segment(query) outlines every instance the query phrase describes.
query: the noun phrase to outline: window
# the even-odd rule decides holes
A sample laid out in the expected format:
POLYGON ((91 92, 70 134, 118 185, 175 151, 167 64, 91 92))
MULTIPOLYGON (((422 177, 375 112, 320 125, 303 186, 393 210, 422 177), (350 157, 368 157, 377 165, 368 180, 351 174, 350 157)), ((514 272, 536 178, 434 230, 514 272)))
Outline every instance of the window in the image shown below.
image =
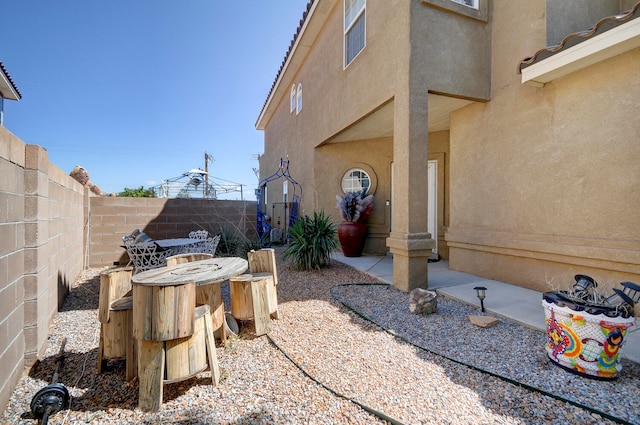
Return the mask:
POLYGON ((365 46, 365 18, 366 0, 345 0, 344 41, 345 63, 345 67, 350 63, 365 46))
POLYGON ((296 88, 295 84, 294 84, 291 89, 290 98, 290 110, 291 114, 295 109, 296 111, 296 88))
POLYGON ((457 3, 476 9, 478 9, 478 0, 450 0, 457 3))
POLYGON ((371 179, 368 173, 361 169, 352 169, 346 172, 342 179, 341 184, 342 191, 346 193, 349 192, 359 192, 363 190, 367 193, 369 192, 371 185, 371 179))
POLYGON ((302 109, 302 85, 303 84, 299 83, 297 89, 296 100, 297 104, 296 109, 296 114, 299 114, 302 109))

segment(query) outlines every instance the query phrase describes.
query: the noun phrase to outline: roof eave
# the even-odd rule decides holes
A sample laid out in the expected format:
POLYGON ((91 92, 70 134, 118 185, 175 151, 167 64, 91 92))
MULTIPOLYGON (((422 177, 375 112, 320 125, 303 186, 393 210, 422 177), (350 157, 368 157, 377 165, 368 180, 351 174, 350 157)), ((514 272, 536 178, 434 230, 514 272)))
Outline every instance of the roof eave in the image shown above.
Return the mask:
POLYGON ((289 84, 295 74, 309 52, 312 44, 324 22, 322 18, 326 19, 336 0, 310 0, 302 21, 292 41, 291 47, 287 53, 257 120, 255 126, 259 130, 264 130, 268 122, 275 111, 276 105, 276 99, 279 99, 283 90, 288 89, 289 84))
POLYGON ((21 95, 17 87, 14 83, 1 61, 0 62, 0 97, 7 99, 14 100, 20 100, 22 96, 21 95))

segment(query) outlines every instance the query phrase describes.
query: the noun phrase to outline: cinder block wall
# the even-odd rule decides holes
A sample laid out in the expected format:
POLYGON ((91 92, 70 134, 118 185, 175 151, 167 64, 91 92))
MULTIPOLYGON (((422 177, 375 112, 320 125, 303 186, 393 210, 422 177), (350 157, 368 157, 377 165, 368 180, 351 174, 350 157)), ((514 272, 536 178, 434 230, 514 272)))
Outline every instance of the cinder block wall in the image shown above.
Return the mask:
POLYGON ((111 266, 122 261, 129 261, 122 246, 122 236, 138 228, 145 231, 155 239, 186 237, 191 230, 204 229, 217 233, 221 226, 236 229, 251 239, 255 238, 256 202, 182 199, 115 198, 90 196, 90 191, 50 162, 46 150, 39 146, 27 144, 0 125, 0 378, 0 410, 4 410, 15 387, 22 375, 45 352, 49 326, 73 284, 85 267, 111 266))
POLYGON ((222 226, 239 231, 252 241, 256 239, 256 201, 207 200, 199 199, 133 198, 101 197, 91 197, 90 201, 89 222, 90 239, 88 265, 92 267, 112 266, 117 263, 125 264, 128 260, 121 238, 137 228, 145 232, 154 239, 181 238, 188 237, 189 231, 203 229, 213 233, 219 233, 222 226))
POLYGON ((39 146, 26 144, 3 127, 0 127, 0 300, 0 374, 3 378, 0 382, 0 408, 4 409, 15 386, 26 367, 30 367, 45 350, 49 325, 70 286, 83 269, 83 239, 82 235, 84 208, 89 193, 80 184, 49 162, 47 152, 39 146))

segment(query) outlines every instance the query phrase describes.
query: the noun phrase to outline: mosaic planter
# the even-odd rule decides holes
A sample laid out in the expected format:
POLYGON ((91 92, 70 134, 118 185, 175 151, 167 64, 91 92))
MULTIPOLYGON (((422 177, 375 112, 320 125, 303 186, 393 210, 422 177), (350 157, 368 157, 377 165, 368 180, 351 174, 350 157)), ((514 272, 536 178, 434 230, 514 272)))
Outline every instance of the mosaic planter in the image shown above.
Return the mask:
POLYGON ((590 378, 608 380, 616 378, 622 368, 618 361, 618 357, 625 340, 628 328, 634 325, 635 317, 623 317, 617 309, 608 307, 584 305, 568 299, 558 292, 548 292, 543 295, 542 304, 545 310, 548 340, 546 346, 547 353, 552 362, 566 370, 590 378))

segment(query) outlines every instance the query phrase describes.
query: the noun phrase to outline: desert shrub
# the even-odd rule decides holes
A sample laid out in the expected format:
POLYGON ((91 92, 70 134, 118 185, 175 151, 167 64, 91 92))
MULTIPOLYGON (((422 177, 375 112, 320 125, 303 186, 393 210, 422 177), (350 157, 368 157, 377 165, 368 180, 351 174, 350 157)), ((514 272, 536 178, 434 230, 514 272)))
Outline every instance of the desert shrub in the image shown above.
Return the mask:
POLYGON ((338 245, 336 226, 333 222, 332 217, 326 215, 323 210, 314 212, 312 217, 307 216, 301 217, 289 228, 289 245, 285 251, 284 258, 291 258, 293 263, 294 267, 300 270, 307 270, 318 269, 329 264, 332 252, 338 245))

